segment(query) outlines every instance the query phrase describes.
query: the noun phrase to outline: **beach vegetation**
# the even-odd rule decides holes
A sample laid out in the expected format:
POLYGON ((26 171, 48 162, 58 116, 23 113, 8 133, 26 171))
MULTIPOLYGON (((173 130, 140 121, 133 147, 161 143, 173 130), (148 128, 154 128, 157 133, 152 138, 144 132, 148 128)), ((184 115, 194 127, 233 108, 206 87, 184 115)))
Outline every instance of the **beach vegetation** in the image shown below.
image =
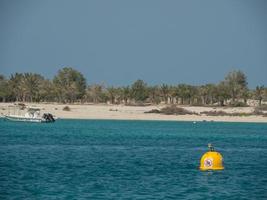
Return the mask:
POLYGON ((83 75, 79 72, 70 67, 66 67, 58 71, 58 74, 54 77, 53 82, 55 88, 55 92, 57 100, 60 102, 65 102, 72 103, 83 97, 85 93, 86 85, 86 80, 83 75))
POLYGON ((167 106, 159 110, 157 109, 153 109, 149 111, 144 112, 147 113, 154 113, 158 114, 173 115, 183 115, 190 114, 188 115, 196 114, 197 116, 197 113, 192 112, 186 109, 179 107, 175 105, 169 105, 171 106, 167 106))
POLYGON ((132 99, 136 102, 145 102, 143 101, 147 100, 148 96, 147 84, 142 80, 138 80, 134 82, 131 87, 131 95, 132 99))
POLYGON ((160 112, 161 114, 170 115, 181 115, 192 114, 196 114, 198 113, 194 113, 186 109, 179 107, 178 107, 175 105, 170 105, 172 106, 167 106, 161 109, 160 112))
POLYGON ((0 75, 0 101, 5 102, 6 102, 8 97, 10 96, 10 92, 8 84, 8 80, 2 75, 0 75))
POLYGON ((157 109, 153 109, 151 110, 143 112, 146 113, 154 113, 159 114, 160 112, 161 111, 157 109))
POLYGON ((254 95, 255 99, 259 101, 259 106, 261 106, 262 101, 265 95, 265 89, 263 85, 259 86, 256 86, 256 88, 254 92, 254 95))
POLYGON ((70 107, 68 106, 64 106, 62 110, 65 111, 71 111, 70 107))
POLYGON ((230 72, 229 72, 225 78, 225 83, 229 90, 231 98, 233 102, 236 102, 238 98, 244 98, 246 102, 247 92, 248 88, 247 87, 247 78, 245 74, 241 71, 240 70, 236 71, 235 70, 230 72))
POLYGON ((130 85, 126 86, 117 87, 104 84, 93 84, 87 85, 86 80, 82 73, 70 67, 64 67, 50 80, 43 77, 42 75, 34 73, 13 73, 8 79, 0 74, 0 102, 48 102, 71 103, 97 103, 122 104, 136 106, 136 105, 143 106, 154 104, 202 106, 221 106, 242 107, 248 105, 247 100, 254 100, 254 104, 261 106, 267 101, 267 88, 263 86, 258 86, 253 90, 248 89, 248 85, 246 75, 241 71, 233 71, 228 73, 222 81, 217 84, 211 83, 199 86, 182 83, 174 85, 163 84, 159 85, 149 85, 142 80, 137 80, 130 85))

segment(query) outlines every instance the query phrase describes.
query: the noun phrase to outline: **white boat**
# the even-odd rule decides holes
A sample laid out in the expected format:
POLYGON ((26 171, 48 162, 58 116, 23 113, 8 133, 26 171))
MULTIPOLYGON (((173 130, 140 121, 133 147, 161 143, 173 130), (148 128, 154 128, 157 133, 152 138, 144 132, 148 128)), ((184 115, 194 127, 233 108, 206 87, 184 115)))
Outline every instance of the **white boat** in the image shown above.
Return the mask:
MULTIPOLYGON (((43 123, 55 122, 55 119, 53 115, 49 113, 44 113, 42 116, 39 108, 28 108, 25 114, 23 115, 19 114, 10 114, 4 115, 5 119, 12 121, 32 122, 43 123)), ((17 113, 19 112, 21 111, 17 111, 17 113)), ((13 112, 15 113, 15 111, 13 112)))

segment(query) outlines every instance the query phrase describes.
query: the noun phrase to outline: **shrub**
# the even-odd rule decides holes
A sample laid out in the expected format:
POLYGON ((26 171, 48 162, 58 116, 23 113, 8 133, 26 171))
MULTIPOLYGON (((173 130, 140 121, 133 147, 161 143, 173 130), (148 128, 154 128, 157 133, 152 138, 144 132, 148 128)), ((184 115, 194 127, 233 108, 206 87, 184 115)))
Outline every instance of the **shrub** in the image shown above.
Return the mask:
POLYGON ((70 111, 71 110, 69 106, 65 106, 63 109, 63 111, 70 111))
POLYGON ((118 111, 118 109, 109 109, 109 111, 118 111))
POLYGON ((145 113, 160 113, 160 110, 156 109, 152 109, 152 110, 144 112, 145 113))
POLYGON ((235 107, 247 107, 248 105, 246 103, 242 102, 234 102, 230 103, 230 106, 235 107))
POLYGON ((200 114, 204 114, 208 116, 229 116, 229 113, 227 113, 223 111, 202 111, 204 112, 200 112, 200 114))
POLYGON ((247 113, 244 112, 240 113, 229 113, 229 116, 236 116, 243 117, 250 116, 254 113, 247 113))
POLYGON ((183 108, 178 107, 174 105, 171 106, 167 106, 165 107, 160 110, 157 109, 153 109, 149 111, 143 112, 146 113, 155 113, 169 115, 179 115, 194 114, 198 114, 187 110, 183 108))
POLYGON ((23 103, 18 103, 18 105, 20 110, 24 110, 26 107, 27 106, 23 103))
POLYGON ((162 108, 160 112, 163 114, 170 115, 182 115, 189 114, 193 114, 193 113, 183 108, 178 107, 174 106, 169 106, 162 108))
POLYGON ((229 113, 222 111, 203 111, 205 112, 201 112, 200 114, 204 114, 208 116, 235 116, 242 117, 249 116, 255 113, 244 113, 246 112, 238 113, 240 112, 233 113, 229 113))

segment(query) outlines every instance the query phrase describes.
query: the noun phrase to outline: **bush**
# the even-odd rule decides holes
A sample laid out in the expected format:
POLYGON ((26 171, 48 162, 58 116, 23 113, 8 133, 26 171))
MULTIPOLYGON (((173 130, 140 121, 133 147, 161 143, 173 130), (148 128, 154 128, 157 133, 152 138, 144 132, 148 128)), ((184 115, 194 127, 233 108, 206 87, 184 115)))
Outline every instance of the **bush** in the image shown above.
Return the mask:
POLYGON ((205 112, 201 112, 200 114, 204 114, 208 116, 234 116, 243 117, 252 115, 254 113, 243 113, 245 112, 239 113, 240 112, 233 113, 229 113, 222 111, 203 111, 205 112))
POLYGON ((109 109, 109 111, 118 111, 118 109, 109 109))
POLYGON ((230 103, 230 106, 235 107, 247 107, 248 105, 246 103, 242 102, 234 102, 230 103))
POLYGON ((146 112, 147 113, 158 113, 168 115, 179 115, 194 114, 198 114, 187 110, 183 108, 178 107, 174 105, 171 106, 167 106, 163 108, 160 110, 154 109, 150 111, 146 112))
POLYGON ((70 111, 71 110, 69 106, 65 106, 63 109, 63 111, 70 111))
POLYGON ((18 103, 18 105, 20 110, 24 110, 26 107, 27 106, 23 103, 18 103))
POLYGON ((157 109, 153 109, 149 111, 143 112, 146 113, 155 113, 169 115, 179 115, 194 114, 198 114, 187 110, 183 108, 178 107, 174 105, 171 106, 167 106, 165 107, 160 110, 157 109))
POLYGON ((200 114, 204 114, 208 116, 229 116, 229 113, 227 113, 223 111, 202 111, 204 112, 200 112, 200 114))
POLYGON ((156 109, 152 109, 152 110, 144 112, 145 113, 160 113, 160 110, 156 109))
POLYGON ((243 117, 250 116, 254 113, 247 113, 244 112, 240 113, 229 113, 229 116, 236 116, 243 117))
POLYGON ((180 115, 193 114, 193 113, 183 108, 178 107, 174 106, 168 106, 163 108, 162 108, 160 112, 160 113, 168 115, 180 115))

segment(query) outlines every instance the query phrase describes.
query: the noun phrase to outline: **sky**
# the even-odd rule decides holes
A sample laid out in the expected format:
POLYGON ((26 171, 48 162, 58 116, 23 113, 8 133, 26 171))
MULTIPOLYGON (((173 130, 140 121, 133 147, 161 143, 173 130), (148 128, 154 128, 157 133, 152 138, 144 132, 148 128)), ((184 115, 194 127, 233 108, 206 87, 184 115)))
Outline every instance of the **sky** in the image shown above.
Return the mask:
POLYGON ((195 85, 210 83, 217 83, 225 78, 227 73, 234 70, 241 70, 247 75, 249 87, 253 88, 257 85, 267 85, 267 1, 261 0, 109 0, 0 0, 0 73, 8 77, 15 72, 27 72, 38 73, 50 79, 63 67, 72 67, 85 75, 88 84, 98 83, 116 86, 131 85, 136 79, 142 79, 150 85, 166 83, 171 84, 185 83, 195 85))

